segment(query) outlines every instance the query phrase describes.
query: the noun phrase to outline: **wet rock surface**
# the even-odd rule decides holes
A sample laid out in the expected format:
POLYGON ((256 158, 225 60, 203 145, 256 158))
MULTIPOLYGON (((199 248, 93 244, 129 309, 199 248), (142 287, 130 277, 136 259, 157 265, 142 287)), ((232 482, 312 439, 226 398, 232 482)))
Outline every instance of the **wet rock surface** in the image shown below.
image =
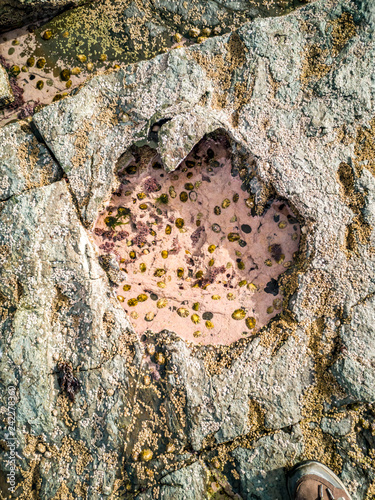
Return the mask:
MULTIPOLYGON (((17 122, 0 130, 17 152, 24 143, 23 154, 1 152, 5 167, 4 195, 0 207, 1 428, 4 433, 1 443, 0 487, 3 495, 10 495, 6 480, 11 449, 5 435, 10 426, 17 440, 15 498, 165 498, 285 498, 285 472, 302 458, 322 461, 341 476, 355 500, 373 499, 375 488, 374 457, 373 323, 374 265, 374 179, 375 121, 373 76, 375 12, 372 2, 331 1, 318 1, 281 18, 258 19, 226 34, 97 76, 72 95, 35 113, 30 130, 17 122), (119 188, 118 168, 135 148, 147 147, 157 151, 169 172, 174 171, 196 143, 215 131, 228 136, 232 167, 244 175, 244 191, 253 197, 255 217, 267 213, 269 199, 285 200, 298 219, 301 229, 300 253, 293 266, 275 280, 284 293, 284 310, 264 325, 255 338, 243 338, 228 345, 194 345, 183 340, 183 332, 167 330, 135 332, 117 297, 116 285, 123 279, 120 260, 113 253, 104 261, 92 231, 100 212, 104 211, 119 188), (8 419, 10 395, 15 402, 15 428, 8 419)), ((218 198, 225 198, 225 184, 218 198)))
MULTIPOLYGON (((304 4, 305 0, 252 0, 248 2, 220 2, 196 0, 171 2, 143 0, 132 1, 128 0, 96 0, 92 2, 57 0, 53 2, 42 0, 30 2, 13 0, 15 15, 7 24, 8 29, 16 24, 16 20, 22 13, 22 6, 39 14, 38 22, 3 34, 0 46, 0 59, 9 65, 10 73, 23 94, 17 105, 0 112, 0 125, 16 117, 21 118, 32 115, 35 109, 64 97, 95 73, 154 57, 173 48, 188 46, 228 32, 257 17, 266 17, 285 14, 304 4), (61 11, 65 6, 65 12, 48 21, 42 18, 50 16, 51 7, 61 11)), ((6 21, 6 16, 3 12, 0 23, 6 21)))
POLYGON ((85 3, 84 0, 4 0, 0 7, 0 32, 6 31, 22 26, 28 22, 34 22, 41 19, 50 17, 74 5, 85 3))

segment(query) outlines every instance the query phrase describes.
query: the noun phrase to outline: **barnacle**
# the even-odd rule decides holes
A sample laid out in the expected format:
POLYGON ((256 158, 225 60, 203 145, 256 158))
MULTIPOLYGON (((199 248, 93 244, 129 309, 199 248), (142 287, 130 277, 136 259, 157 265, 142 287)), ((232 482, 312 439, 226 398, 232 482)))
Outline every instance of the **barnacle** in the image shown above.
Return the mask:
POLYGON ((177 218, 175 222, 175 224, 178 229, 182 229, 185 223, 184 224, 184 219, 180 218, 177 218))
POLYGON ((199 36, 200 32, 199 28, 191 28, 189 31, 189 36, 192 38, 197 38, 199 36))
POLYGON ((254 317, 249 317, 245 319, 246 326, 250 329, 254 329, 256 324, 256 321, 254 317))
POLYGON ((159 268, 157 268, 154 273, 154 276, 157 277, 161 277, 166 274, 166 273, 165 269, 159 268))
POLYGON ((43 33, 42 38, 45 40, 50 40, 48 39, 52 38, 52 31, 48 29, 43 33))
POLYGON ((168 302, 167 299, 162 298, 164 299, 158 299, 156 306, 157 304, 157 308, 161 309, 167 306, 168 302))
POLYGON ((45 58, 41 58, 37 60, 36 66, 40 69, 41 69, 45 66, 46 62, 45 58))
POLYGON ((180 194, 180 201, 185 203, 186 202, 188 201, 188 196, 187 192, 183 191, 180 194))
POLYGON ((230 242, 234 242, 240 240, 240 236, 239 233, 230 232, 227 236, 227 237, 230 242))
POLYGON ((163 353, 161 352, 157 352, 155 355, 155 359, 156 363, 161 364, 159 365, 165 364, 165 357, 163 353))
POLYGON ((11 67, 9 71, 10 75, 15 77, 19 75, 21 71, 19 66, 18 65, 15 65, 11 66, 11 67))
POLYGON ((142 461, 147 462, 153 459, 153 454, 151 450, 149 449, 143 449, 141 452, 140 457, 142 461))

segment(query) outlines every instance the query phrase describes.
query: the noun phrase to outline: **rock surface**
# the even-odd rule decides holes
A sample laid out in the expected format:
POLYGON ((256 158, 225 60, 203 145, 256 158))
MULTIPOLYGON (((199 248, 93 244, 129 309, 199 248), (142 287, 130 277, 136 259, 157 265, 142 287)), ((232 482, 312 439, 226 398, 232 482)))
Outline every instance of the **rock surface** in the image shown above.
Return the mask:
MULTIPOLYGON (((68 3, 64 0, 8 0, 14 7, 14 14, 6 29, 17 23, 17 18, 27 14, 22 8, 29 9, 31 15, 49 16, 52 10, 65 7, 65 11, 49 20, 39 18, 37 26, 31 25, 4 33, 0 47, 0 60, 14 69, 14 80, 24 97, 11 108, 0 112, 0 125, 8 122, 16 117, 21 118, 32 115, 35 107, 48 104, 66 95, 98 71, 102 72, 119 65, 123 66, 143 60, 148 60, 172 48, 188 46, 231 31, 256 17, 266 17, 285 14, 305 3, 305 0, 252 0, 251 5, 246 2, 221 2, 201 0, 177 0, 173 2, 148 0, 98 0, 90 2, 77 0, 68 3)), ((6 16, 0 6, 0 25, 6 16)))
MULTIPOLYGON (((128 417, 126 407, 131 412, 131 391, 132 377, 128 370, 130 364, 135 371, 138 363, 136 342, 130 326, 118 305, 111 300, 106 289, 108 282, 97 261, 97 257, 86 232, 79 223, 66 182, 62 181, 12 197, 4 206, 0 216, 1 280, 1 372, 7 375, 2 393, 2 404, 5 409, 9 387, 14 387, 17 394, 16 414, 17 438, 23 451, 22 459, 28 461, 33 471, 39 470, 41 481, 35 486, 41 498, 51 497, 65 484, 68 489, 76 484, 74 478, 65 477, 61 484, 53 480, 54 470, 62 460, 72 464, 79 475, 86 474, 91 475, 90 498, 98 498, 95 490, 100 487, 108 493, 113 489, 116 468, 121 462, 128 417), (79 391, 75 394, 62 384, 62 378, 70 372, 68 366, 75 367, 73 372, 79 383, 79 391), (91 443, 101 452, 92 454, 91 443)), ((31 486, 22 471, 16 471, 16 482, 18 487, 16 499, 29 496, 31 486)), ((2 454, 2 475, 6 470, 6 454, 2 454)))
POLYGON ((8 31, 8 30, 22 26, 27 23, 34 22, 41 19, 50 17, 73 5, 78 5, 84 3, 84 0, 4 0, 0 6, 0 32, 8 31))
POLYGON ((203 70, 195 61, 188 59, 182 51, 177 50, 135 67, 135 72, 128 73, 123 70, 113 72, 105 78, 105 85, 101 77, 94 77, 77 95, 72 108, 69 101, 64 100, 52 105, 47 114, 42 112, 36 116, 35 122, 48 146, 53 144, 53 152, 66 173, 80 209, 82 218, 87 226, 91 226, 96 218, 98 210, 116 182, 114 176, 115 164, 121 155, 134 141, 143 139, 147 136, 150 126, 159 120, 160 108, 165 116, 172 115, 193 107, 210 88, 210 82, 205 80, 203 70), (46 125, 51 119, 54 125, 50 127, 46 125), (174 96, 178 96, 177 103, 174 96))
POLYGON ((262 410, 261 415, 263 423, 267 429, 280 429, 299 422, 301 418, 299 399, 310 383, 311 362, 306 352, 306 339, 302 338, 297 339, 290 337, 275 355, 271 349, 261 345, 260 339, 254 340, 230 368, 216 375, 208 374, 203 360, 192 356, 187 346, 182 342, 174 343, 170 349, 170 364, 174 373, 170 381, 171 385, 186 391, 187 432, 188 440, 195 451, 202 449, 204 439, 213 434, 218 443, 228 442, 239 436, 248 434, 252 429, 252 413, 258 411, 258 404, 262 410))
POLYGON ((295 461, 303 454, 303 435, 297 425, 290 434, 281 431, 270 436, 267 436, 254 443, 254 449, 250 450, 239 447, 234 450, 232 454, 236 461, 240 484, 239 491, 242 498, 261 498, 265 500, 285 500, 289 495, 286 488, 286 484, 284 467, 286 462, 295 461))
POLYGON ((0 201, 8 200, 11 196, 19 194, 27 190, 40 187, 55 182, 61 178, 62 172, 60 167, 54 160, 44 144, 40 143, 32 132, 29 125, 25 122, 20 121, 8 125, 0 129, 0 141, 1 145, 0 156, 0 201))
MULTIPOLYGON (((281 18, 258 19, 234 32, 186 49, 182 48, 89 80, 76 94, 42 109, 32 121, 67 178, 32 190, 20 181, 18 192, 0 206, 0 248, 2 428, 6 428, 6 398, 10 383, 16 389, 18 491, 13 498, 132 498, 181 498, 184 490, 193 498, 285 498, 284 471, 302 459, 319 459, 342 476, 355 500, 372 499, 375 490, 373 385, 374 203, 375 98, 374 59, 375 9, 371 1, 321 0, 281 18), (170 170, 200 137, 217 126, 230 136, 233 159, 248 191, 255 199, 255 212, 262 213, 270 196, 287 200, 299 214, 303 237, 296 266, 278 280, 286 297, 286 311, 270 322, 256 338, 221 347, 190 345, 169 332, 145 332, 139 340, 116 300, 91 239, 90 228, 120 182, 116 176, 120 158, 133 144, 159 147, 170 170), (188 124, 199 116, 199 132, 188 124), (157 125, 160 139, 149 135, 157 125)), ((3 444, 0 487, 6 492, 5 475, 9 448, 3 444)))
POLYGON ((374 339, 375 319, 375 301, 372 295, 354 307, 351 312, 351 320, 349 324, 343 326, 341 336, 345 356, 338 360, 334 366, 333 370, 339 382, 353 399, 353 401, 358 401, 372 403, 375 401, 375 379, 373 367, 375 362, 375 343, 374 339))
POLYGON ((209 114, 206 109, 197 106, 189 113, 181 113, 166 123, 162 125, 158 134, 157 149, 161 157, 164 167, 167 172, 172 172, 188 155, 196 144, 207 134, 222 127, 220 121, 216 118, 215 113, 209 114))
POLYGON ((0 66, 0 109, 7 106, 14 101, 14 98, 12 90, 9 81, 7 73, 5 69, 1 64, 0 66))

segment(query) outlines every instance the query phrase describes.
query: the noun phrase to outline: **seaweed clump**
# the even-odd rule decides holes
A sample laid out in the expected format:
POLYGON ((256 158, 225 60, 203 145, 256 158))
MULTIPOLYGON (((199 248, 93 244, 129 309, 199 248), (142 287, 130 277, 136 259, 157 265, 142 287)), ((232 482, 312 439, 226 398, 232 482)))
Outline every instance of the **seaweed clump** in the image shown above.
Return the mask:
POLYGON ((80 383, 78 379, 73 375, 73 370, 71 364, 66 362, 61 362, 58 364, 59 376, 59 385, 62 391, 66 393, 69 398, 72 402, 75 402, 75 396, 80 388, 80 383))

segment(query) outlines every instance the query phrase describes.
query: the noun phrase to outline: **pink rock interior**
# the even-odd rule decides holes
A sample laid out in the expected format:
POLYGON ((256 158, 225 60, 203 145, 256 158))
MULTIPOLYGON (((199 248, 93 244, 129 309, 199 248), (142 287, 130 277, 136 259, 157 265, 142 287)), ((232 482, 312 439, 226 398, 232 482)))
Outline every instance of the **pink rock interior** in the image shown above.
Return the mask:
POLYGON ((143 148, 143 154, 127 155, 119 173, 122 183, 105 211, 100 214, 94 229, 94 237, 101 253, 113 253, 119 260, 121 268, 127 271, 127 281, 118 286, 117 297, 130 317, 137 332, 141 335, 147 330, 157 332, 166 329, 174 332, 187 341, 202 344, 229 344, 245 336, 252 336, 282 309, 282 296, 277 287, 277 277, 293 264, 293 255, 298 249, 300 237, 300 226, 290 208, 282 201, 274 201, 261 217, 250 214, 254 203, 250 195, 241 189, 242 182, 239 177, 231 174, 231 158, 224 138, 218 139, 209 138, 200 142, 175 172, 168 174, 163 170, 159 158, 154 150, 143 148))

